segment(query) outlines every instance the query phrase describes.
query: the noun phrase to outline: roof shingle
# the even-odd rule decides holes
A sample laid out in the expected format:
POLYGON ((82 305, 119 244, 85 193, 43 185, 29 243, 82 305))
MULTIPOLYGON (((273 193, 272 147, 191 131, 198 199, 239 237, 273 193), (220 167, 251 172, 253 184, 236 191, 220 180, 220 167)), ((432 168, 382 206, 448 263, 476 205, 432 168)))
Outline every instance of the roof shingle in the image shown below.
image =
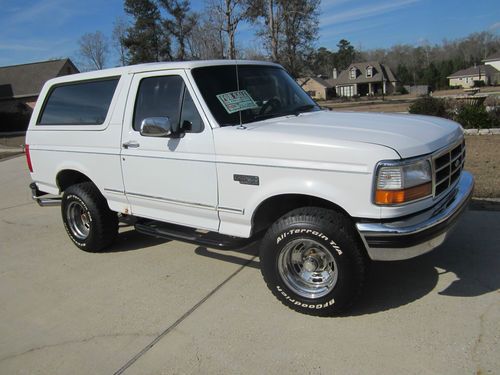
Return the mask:
POLYGON ((331 79, 327 81, 333 85, 345 85, 358 83, 381 82, 384 80, 387 81, 394 82, 398 81, 391 69, 387 66, 376 61, 370 61, 366 62, 360 62, 351 64, 348 68, 342 71, 339 75, 337 79, 331 79), (358 71, 357 76, 354 80, 350 78, 350 70, 355 67, 358 71), (367 68, 371 66, 373 68, 373 72, 372 77, 367 77, 366 74, 367 68))
POLYGON ((54 60, 25 64, 10 66, 0 67, 0 99, 7 99, 34 96, 39 94, 43 85, 48 80, 60 76, 79 72, 70 59, 66 59, 54 60), (68 70, 63 70, 64 66, 68 66, 68 70))

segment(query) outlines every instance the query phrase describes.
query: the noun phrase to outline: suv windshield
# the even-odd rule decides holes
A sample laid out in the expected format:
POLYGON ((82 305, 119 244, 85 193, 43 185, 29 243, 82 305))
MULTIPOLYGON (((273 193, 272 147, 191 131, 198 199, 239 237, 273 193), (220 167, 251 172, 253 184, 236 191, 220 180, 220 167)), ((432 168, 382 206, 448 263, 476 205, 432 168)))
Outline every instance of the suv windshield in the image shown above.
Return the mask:
POLYGON ((320 110, 318 106, 284 69, 277 67, 261 65, 225 65, 194 68, 192 74, 200 91, 212 114, 221 126, 229 126, 238 125, 280 116, 320 110))

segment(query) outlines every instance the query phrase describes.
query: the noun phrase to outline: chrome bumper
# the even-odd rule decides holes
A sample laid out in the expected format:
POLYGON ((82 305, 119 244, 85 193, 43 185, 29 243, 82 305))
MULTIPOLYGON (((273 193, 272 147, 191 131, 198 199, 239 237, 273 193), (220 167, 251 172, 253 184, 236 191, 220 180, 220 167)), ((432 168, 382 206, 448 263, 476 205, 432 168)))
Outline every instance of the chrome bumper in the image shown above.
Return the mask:
POLYGON ((388 221, 368 222, 357 222, 356 226, 366 247, 369 256, 372 260, 387 261, 409 259, 428 252, 442 244, 450 230, 465 209, 472 195, 474 184, 473 174, 463 171, 455 189, 443 200, 428 210, 414 215, 388 221))

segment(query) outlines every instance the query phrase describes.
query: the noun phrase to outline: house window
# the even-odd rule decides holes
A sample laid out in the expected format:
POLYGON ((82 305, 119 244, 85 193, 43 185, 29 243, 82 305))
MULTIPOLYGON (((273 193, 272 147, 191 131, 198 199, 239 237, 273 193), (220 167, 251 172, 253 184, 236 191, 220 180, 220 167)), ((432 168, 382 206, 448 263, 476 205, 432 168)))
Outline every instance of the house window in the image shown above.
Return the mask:
POLYGON ((357 77, 357 70, 354 66, 350 71, 350 79, 356 79, 357 77))
POLYGON ((314 98, 315 96, 316 98, 316 91, 310 90, 306 92, 310 95, 308 96, 310 96, 314 98))
POLYGON ((366 76, 367 78, 371 78, 373 75, 373 67, 369 66, 368 68, 367 66, 366 72, 366 76))

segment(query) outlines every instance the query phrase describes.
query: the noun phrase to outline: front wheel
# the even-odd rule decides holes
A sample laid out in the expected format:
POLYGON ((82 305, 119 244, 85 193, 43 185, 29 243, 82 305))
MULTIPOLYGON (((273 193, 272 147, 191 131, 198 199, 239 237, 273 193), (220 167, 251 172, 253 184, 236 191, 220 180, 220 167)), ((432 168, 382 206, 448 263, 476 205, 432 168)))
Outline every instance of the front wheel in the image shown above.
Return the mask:
POLYGON ((261 270, 266 283, 276 297, 285 305, 299 312, 314 315, 334 315, 343 311, 350 307, 360 293, 365 275, 366 261, 361 243, 349 219, 341 213, 323 208, 308 207, 294 210, 285 215, 272 225, 263 239, 260 252, 261 270))
POLYGON ((62 200, 61 211, 64 226, 71 240, 81 249, 90 252, 97 252, 102 250, 112 244, 118 232, 118 218, 116 213, 110 210, 106 201, 96 186, 90 182, 85 182, 71 186, 65 190, 62 200))

